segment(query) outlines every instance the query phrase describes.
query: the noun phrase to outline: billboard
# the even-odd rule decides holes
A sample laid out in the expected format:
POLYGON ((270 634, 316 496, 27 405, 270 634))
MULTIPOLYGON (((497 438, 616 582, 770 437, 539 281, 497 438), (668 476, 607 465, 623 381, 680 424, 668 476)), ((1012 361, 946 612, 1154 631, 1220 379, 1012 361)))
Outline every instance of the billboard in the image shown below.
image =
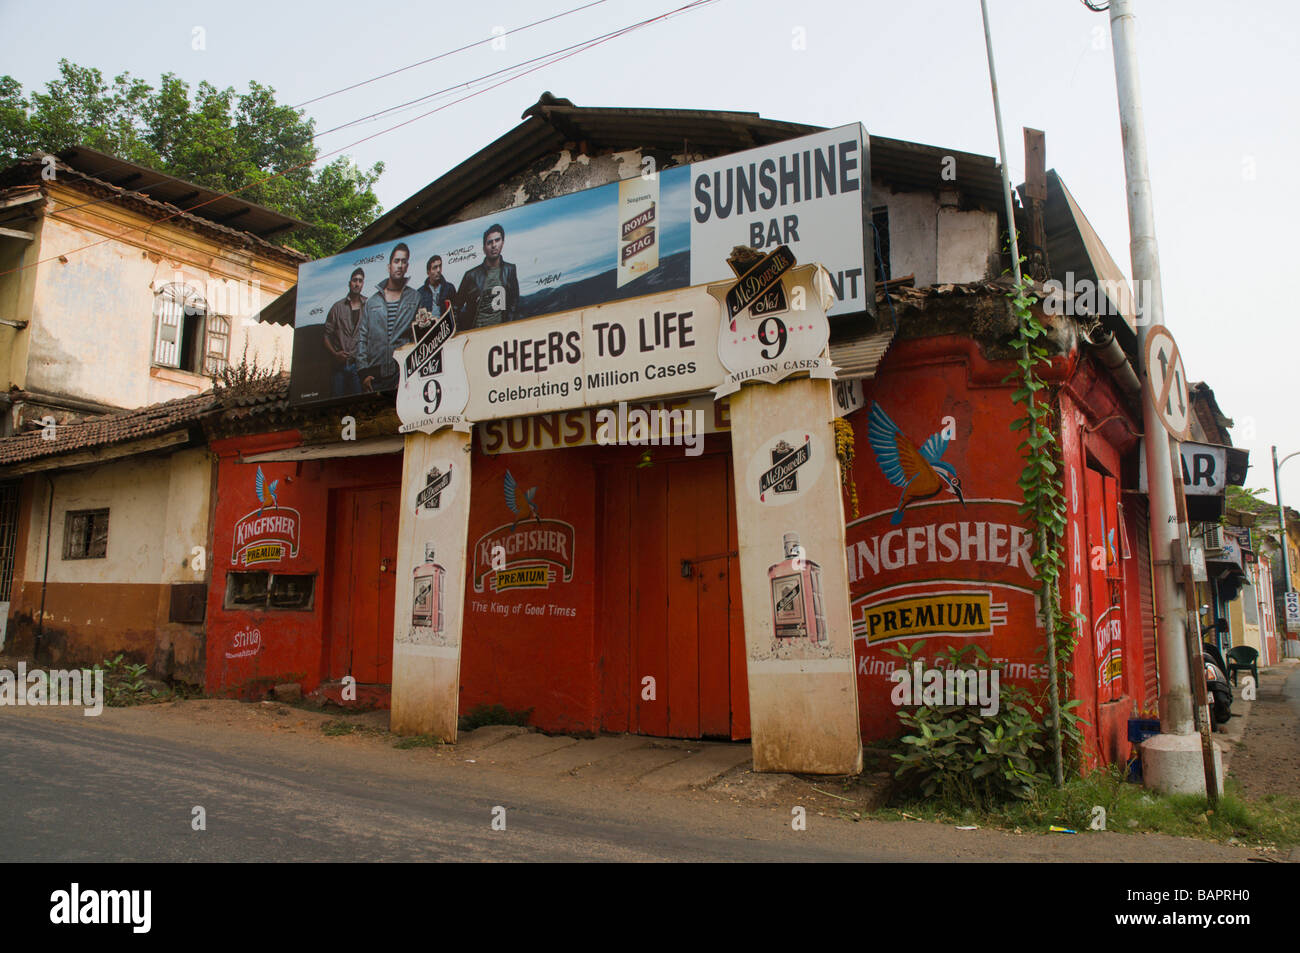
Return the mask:
POLYGON ((658 171, 418 233, 397 241, 347 252, 299 266, 290 400, 297 404, 323 403, 364 392, 395 390, 401 374, 392 352, 415 341, 417 330, 437 318, 442 337, 736 277, 727 260, 734 246, 743 245, 768 253, 787 245, 799 262, 820 262, 828 269, 837 299, 829 314, 849 314, 873 309, 867 136, 858 123, 773 145, 658 171))

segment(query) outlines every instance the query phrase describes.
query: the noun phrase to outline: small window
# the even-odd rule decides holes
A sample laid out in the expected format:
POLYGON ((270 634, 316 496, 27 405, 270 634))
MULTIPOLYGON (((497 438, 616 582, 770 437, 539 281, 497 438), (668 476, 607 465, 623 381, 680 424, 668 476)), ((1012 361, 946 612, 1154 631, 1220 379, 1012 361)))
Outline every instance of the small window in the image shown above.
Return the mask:
POLYGON ((219 315, 208 315, 206 325, 206 340, 203 372, 209 375, 220 374, 228 364, 230 342, 231 318, 219 315))
POLYGON ((272 579, 269 604, 272 609, 306 610, 311 609, 315 575, 296 575, 276 574, 272 579))
POLYGON ((263 610, 271 609, 284 610, 310 610, 313 606, 315 574, 275 574, 263 572, 232 572, 227 574, 227 586, 224 607, 228 609, 263 610))
POLYGON ((109 520, 109 509, 69 511, 65 514, 63 560, 106 558, 109 520))
POLYGON ((173 283, 164 286, 157 294, 154 308, 155 326, 155 343, 153 364, 203 374, 212 361, 214 351, 218 351, 223 362, 228 354, 230 327, 229 319, 217 316, 209 316, 207 302, 197 290, 188 285, 173 283))

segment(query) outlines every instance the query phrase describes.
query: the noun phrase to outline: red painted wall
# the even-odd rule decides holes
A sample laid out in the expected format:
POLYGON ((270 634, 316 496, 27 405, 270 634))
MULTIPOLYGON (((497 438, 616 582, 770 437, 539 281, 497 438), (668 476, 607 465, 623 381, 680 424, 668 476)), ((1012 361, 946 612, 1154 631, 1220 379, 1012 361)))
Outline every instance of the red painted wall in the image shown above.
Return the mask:
MULTIPOLYGON (((1000 383, 1014 365, 988 363, 969 338, 946 337, 896 343, 865 390, 867 406, 848 417, 855 431, 855 479, 861 516, 848 520, 847 541, 857 653, 860 715, 864 741, 896 737, 900 731, 889 675, 900 662, 884 649, 923 642, 925 665, 936 665, 938 652, 950 646, 978 645, 1003 664, 1001 683, 1025 686, 1038 698, 1046 698, 1045 634, 1036 621, 1033 575, 1013 553, 1028 541, 1028 520, 1018 514, 1021 434, 1009 429, 1020 410, 1011 400, 1012 387, 1000 383), (966 503, 945 486, 926 499, 910 500, 898 511, 903 489, 892 482, 872 440, 871 403, 877 403, 916 452, 935 434, 951 437, 938 459, 954 468, 966 503), (930 611, 958 604, 965 614, 959 627, 931 623, 930 611), (960 635, 946 634, 964 626, 973 631, 960 635)), ((1114 429, 1085 433, 1082 408, 1116 414, 1120 407, 1111 388, 1088 371, 1086 406, 1062 390, 1061 409, 1065 488, 1070 508, 1061 601, 1067 610, 1078 604, 1085 615, 1074 659, 1074 692, 1083 702, 1079 712, 1087 721, 1085 748, 1095 763, 1126 756, 1126 724, 1134 701, 1125 686, 1143 684, 1135 557, 1111 567, 1122 596, 1120 618, 1123 675, 1099 697, 1088 573, 1087 509, 1105 510, 1104 483, 1090 496, 1083 476, 1088 457, 1118 479, 1122 453, 1108 441, 1114 429)), ((1080 365, 1059 359, 1047 376, 1059 382, 1079 376, 1080 365)), ((1132 525, 1124 526, 1128 554, 1136 552, 1132 525)), ((899 464, 906 466, 910 450, 903 450, 899 464)), ((877 425, 891 440, 893 428, 877 425)))
POLYGON ((860 716, 864 741, 899 735, 898 709, 890 699, 895 685, 888 677, 899 662, 884 649, 923 642, 925 666, 937 665, 937 653, 949 646, 979 645, 993 658, 1004 660, 1003 682, 1033 687, 1040 693, 1046 682, 1042 632, 1035 626, 1033 580, 1023 561, 1033 551, 1026 520, 1017 514, 1020 436, 1009 428, 1017 412, 1010 399, 1012 388, 996 383, 1010 370, 985 363, 966 338, 939 338, 895 343, 875 379, 865 385, 867 407, 849 416, 855 432, 855 478, 861 515, 847 524, 850 589, 856 638, 860 716), (888 479, 871 440, 870 411, 875 401, 913 447, 920 449, 931 436, 948 430, 951 438, 940 459, 955 469, 966 503, 946 488, 930 498, 908 503, 894 523, 902 489, 888 479), (963 625, 980 631, 958 637, 942 634, 948 627, 923 617, 922 611, 948 611, 960 605, 963 625), (892 621, 883 614, 892 608, 898 613, 892 621))
MULTIPOLYGON (((580 448, 489 456, 482 454, 474 440, 471 487, 472 497, 468 536, 471 555, 467 577, 460 677, 462 714, 481 704, 502 704, 511 709, 534 709, 529 723, 551 731, 585 732, 599 730, 597 653, 595 645, 596 510, 597 488, 591 454, 603 448, 580 448), (574 546, 571 578, 566 580, 563 567, 554 567, 554 577, 545 588, 514 588, 493 592, 490 572, 482 581, 482 591, 475 590, 474 549, 484 536, 509 525, 517 518, 506 503, 504 486, 507 469, 517 483, 517 504, 523 511, 516 530, 540 526, 526 504, 526 493, 536 487, 533 499, 544 521, 559 521, 572 525, 574 546)), ((520 565, 513 554, 507 556, 507 569, 520 565)))
MULTIPOLYGON (((322 683, 324 618, 329 604, 328 578, 330 490, 342 487, 400 485, 401 455, 390 455, 305 461, 298 463, 240 463, 240 453, 250 454, 296 446, 301 440, 295 431, 213 441, 212 448, 219 458, 212 558, 212 579, 208 593, 206 686, 208 692, 257 697, 277 681, 298 681, 308 693, 322 683), (300 516, 298 554, 285 553, 282 559, 245 566, 232 564, 236 524, 243 517, 258 510, 260 503, 255 491, 255 475, 260 465, 266 485, 278 480, 276 491, 279 507, 295 509, 300 516), (315 593, 311 610, 248 610, 224 608, 228 573, 248 570, 316 574, 315 593)), ((262 512, 272 516, 277 510, 270 505, 262 512)))

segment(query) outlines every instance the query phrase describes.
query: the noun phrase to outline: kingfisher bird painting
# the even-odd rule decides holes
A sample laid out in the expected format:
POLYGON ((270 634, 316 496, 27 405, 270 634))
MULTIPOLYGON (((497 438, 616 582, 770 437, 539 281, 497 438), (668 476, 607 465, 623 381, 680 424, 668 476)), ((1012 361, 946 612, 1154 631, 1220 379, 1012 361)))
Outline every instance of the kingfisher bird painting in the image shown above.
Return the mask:
POLYGON ((269 505, 278 510, 277 490, 279 483, 278 479, 267 484, 262 470, 258 465, 255 478, 255 491, 260 503, 259 514, 269 505))
POLYGON ((873 400, 869 415, 869 441, 882 472, 891 483, 903 489, 896 510, 891 516, 890 523, 896 526, 902 522, 906 507, 911 503, 933 497, 945 489, 955 494, 960 502, 965 505, 961 482, 954 467, 942 459, 950 441, 939 432, 932 434, 918 449, 877 403, 873 400))
MULTIPOLYGON (((512 532, 520 520, 525 518, 523 508, 519 504, 517 497, 517 482, 508 469, 504 479, 504 493, 506 503, 511 512, 515 515, 515 519, 511 525, 512 532)), ((534 486, 525 492, 525 502, 532 515, 539 523, 543 522, 540 511, 534 500, 538 488, 534 486)))

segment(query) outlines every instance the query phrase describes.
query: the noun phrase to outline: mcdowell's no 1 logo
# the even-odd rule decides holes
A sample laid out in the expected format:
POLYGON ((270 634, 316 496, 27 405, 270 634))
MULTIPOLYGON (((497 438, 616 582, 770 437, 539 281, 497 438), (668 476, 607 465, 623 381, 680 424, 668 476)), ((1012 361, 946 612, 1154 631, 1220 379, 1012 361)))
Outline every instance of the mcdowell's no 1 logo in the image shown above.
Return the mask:
POLYGON ((448 491, 451 484, 453 467, 452 463, 446 463, 444 469, 435 464, 430 466, 426 474, 425 486, 417 494, 415 510, 417 515, 424 511, 438 511, 442 506, 444 502, 449 502, 451 495, 448 491))
MULTIPOLYGON (((250 512, 236 521, 233 532, 232 565, 248 566, 263 563, 277 562, 287 558, 296 558, 299 549, 301 520, 298 510, 278 504, 279 479, 267 482, 259 465, 255 475, 254 490, 261 504, 257 510, 250 512)), ((292 479, 286 476, 286 483, 292 479)))
MULTIPOLYGON (((718 358, 728 374, 722 383, 713 389, 714 397, 724 397, 748 382, 776 383, 796 373, 807 372, 810 377, 835 379, 835 369, 825 355, 829 339, 829 324, 824 311, 835 301, 825 269, 813 265, 791 272, 796 262, 788 247, 783 246, 749 264, 734 284, 712 284, 708 290, 727 309, 718 331, 718 358)), ((753 259, 733 255, 728 264, 738 272, 753 259)))
POLYGON ((784 432, 765 442, 750 462, 747 472, 748 491, 756 495, 761 503, 772 505, 784 505, 804 498, 817 482, 825 463, 823 458, 827 450, 827 442, 800 429, 784 432))

